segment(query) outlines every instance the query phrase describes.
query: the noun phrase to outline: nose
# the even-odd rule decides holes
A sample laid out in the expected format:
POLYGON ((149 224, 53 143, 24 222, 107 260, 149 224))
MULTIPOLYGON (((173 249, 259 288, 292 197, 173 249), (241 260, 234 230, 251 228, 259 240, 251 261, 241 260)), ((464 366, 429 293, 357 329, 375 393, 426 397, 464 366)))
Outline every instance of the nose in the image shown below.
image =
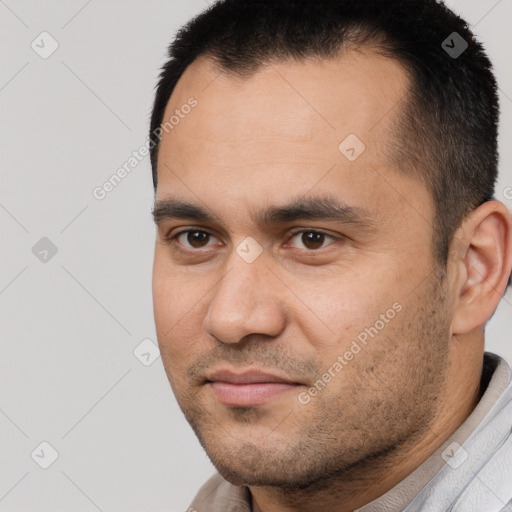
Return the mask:
POLYGON ((284 329, 287 321, 287 315, 284 300, 284 285, 267 265, 262 254, 255 262, 247 263, 235 251, 227 267, 227 271, 214 290, 214 295, 209 305, 204 322, 204 328, 206 332, 221 342, 233 344, 242 341, 247 335, 254 334, 266 335, 273 338, 278 336, 284 329))

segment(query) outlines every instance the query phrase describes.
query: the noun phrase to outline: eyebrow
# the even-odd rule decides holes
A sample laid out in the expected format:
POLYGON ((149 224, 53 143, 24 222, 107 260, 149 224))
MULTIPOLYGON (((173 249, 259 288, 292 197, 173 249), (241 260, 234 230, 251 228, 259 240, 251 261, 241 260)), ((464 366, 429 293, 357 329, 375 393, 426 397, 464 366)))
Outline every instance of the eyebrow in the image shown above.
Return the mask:
MULTIPOLYGON (((327 195, 320 196, 298 197, 287 204, 282 206, 274 206, 266 207, 251 216, 259 226, 265 227, 303 220, 326 221, 335 221, 361 228, 369 229, 374 228, 376 223, 369 212, 363 208, 346 204, 335 197, 327 195)), ((154 221, 157 225, 164 220, 176 219, 223 224, 222 220, 208 208, 172 197, 168 197, 163 199, 156 201, 152 213, 154 221)))

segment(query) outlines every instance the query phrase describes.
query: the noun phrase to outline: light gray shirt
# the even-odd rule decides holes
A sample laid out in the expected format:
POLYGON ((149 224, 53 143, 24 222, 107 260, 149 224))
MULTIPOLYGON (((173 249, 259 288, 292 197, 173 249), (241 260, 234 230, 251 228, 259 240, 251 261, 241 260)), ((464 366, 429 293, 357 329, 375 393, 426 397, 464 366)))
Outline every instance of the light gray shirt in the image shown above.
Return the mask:
MULTIPOLYGON (((483 385, 488 382, 485 392, 473 412, 445 443, 420 466, 408 476, 385 494, 354 512, 512 512, 512 370, 504 359, 492 353, 485 353, 483 385)), ((187 512, 252 512, 251 495, 248 487, 231 485, 218 472, 202 486, 187 512)))

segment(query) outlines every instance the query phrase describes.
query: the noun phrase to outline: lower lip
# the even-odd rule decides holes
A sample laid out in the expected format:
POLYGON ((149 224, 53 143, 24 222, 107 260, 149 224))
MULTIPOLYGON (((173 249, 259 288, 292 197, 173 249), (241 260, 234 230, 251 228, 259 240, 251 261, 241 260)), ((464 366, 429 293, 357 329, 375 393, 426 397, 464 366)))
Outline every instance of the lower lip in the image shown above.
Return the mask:
POLYGON ((233 406, 254 406, 263 405, 273 398, 291 390, 296 390, 298 385, 294 384, 271 382, 243 384, 235 384, 226 382, 216 381, 210 383, 211 388, 219 400, 226 405, 233 406))

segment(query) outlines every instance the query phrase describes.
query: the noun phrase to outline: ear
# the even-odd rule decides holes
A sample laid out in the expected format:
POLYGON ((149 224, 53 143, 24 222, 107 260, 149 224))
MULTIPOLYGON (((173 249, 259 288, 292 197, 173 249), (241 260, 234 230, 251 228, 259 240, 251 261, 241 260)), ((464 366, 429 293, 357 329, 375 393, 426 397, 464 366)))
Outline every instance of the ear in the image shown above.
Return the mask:
POLYGON ((495 311, 505 291, 512 267, 512 221, 511 214, 503 203, 493 200, 484 203, 471 212, 464 220, 454 237, 451 254, 455 270, 454 287, 454 305, 451 331, 455 334, 463 334, 485 324, 495 311))

